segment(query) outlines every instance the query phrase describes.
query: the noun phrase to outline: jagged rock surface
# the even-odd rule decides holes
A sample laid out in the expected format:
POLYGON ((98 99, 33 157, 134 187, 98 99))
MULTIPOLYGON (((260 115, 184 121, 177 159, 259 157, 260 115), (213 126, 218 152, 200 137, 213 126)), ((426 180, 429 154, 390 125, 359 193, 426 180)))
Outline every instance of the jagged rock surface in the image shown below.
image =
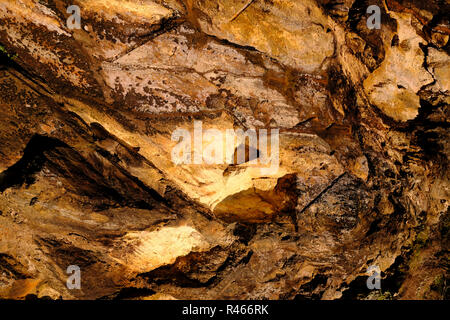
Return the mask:
POLYGON ((368 1, 304 0, 205 1, 179 0, 92 0, 5 0, 0 3, 0 109, 0 298, 95 299, 99 298, 182 299, 338 299, 343 298, 448 299, 450 173, 449 89, 449 3, 445 1, 374 1, 382 10, 381 30, 366 27, 368 1), (224 164, 178 165, 171 160, 172 134, 178 127, 192 130, 195 121, 202 121, 203 129, 280 129, 280 164, 278 172, 267 175, 245 163, 237 166, 224 164), (367 267, 378 264, 382 272, 382 292, 370 292, 365 285, 367 267), (68 290, 66 268, 77 264, 82 270, 82 290, 68 290), (81 30, 66 27, 67 7, 74 4, 81 8, 81 30))

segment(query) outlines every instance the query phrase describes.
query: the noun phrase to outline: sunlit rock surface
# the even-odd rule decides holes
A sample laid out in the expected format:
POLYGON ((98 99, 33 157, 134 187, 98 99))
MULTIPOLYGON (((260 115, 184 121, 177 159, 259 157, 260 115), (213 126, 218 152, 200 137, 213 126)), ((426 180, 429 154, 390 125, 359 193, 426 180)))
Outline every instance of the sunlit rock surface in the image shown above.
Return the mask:
POLYGON ((0 298, 100 299, 448 299, 450 113, 449 108, 449 5, 438 1, 374 1, 381 8, 381 29, 367 29, 366 4, 360 1, 307 0, 303 1, 249 1, 135 0, 119 1, 5 0, 0 2, 0 298), (265 149, 258 145, 253 159, 246 139, 237 140, 236 146, 226 142, 226 131, 268 132, 268 150, 277 154, 277 161, 261 166, 265 149), (174 162, 173 151, 180 142, 172 135, 181 129, 188 133, 192 148, 186 157, 202 156, 201 164, 174 162), (382 272, 382 291, 371 291, 366 288, 367 267, 377 265, 382 272), (81 289, 71 290, 66 285, 69 265, 81 267, 81 289), (81 29, 69 29, 67 23, 69 5, 80 6, 81 29), (234 163, 213 161, 216 150, 228 151, 234 163), (195 142, 196 123, 202 124, 201 144, 195 142), (244 161, 237 163, 239 145, 245 150, 244 161), (277 129, 279 141, 271 140, 277 129), (202 134, 215 129, 216 135, 202 134))

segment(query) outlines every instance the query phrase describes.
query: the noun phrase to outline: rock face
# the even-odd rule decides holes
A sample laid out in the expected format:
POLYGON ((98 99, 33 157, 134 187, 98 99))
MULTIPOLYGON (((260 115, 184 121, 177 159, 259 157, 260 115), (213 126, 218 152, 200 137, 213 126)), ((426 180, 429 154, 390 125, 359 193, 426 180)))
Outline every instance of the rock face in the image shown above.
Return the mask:
POLYGON ((0 3, 0 58, 0 298, 105 299, 448 299, 450 171, 449 3, 441 1, 397 1, 269 0, 166 0, 81 1, 51 0, 5 0, 0 3), (368 266, 378 266, 381 272, 381 290, 370 291, 366 286, 368 266), (372 3, 381 10, 380 29, 368 29, 366 9, 372 3), (69 289, 67 267, 75 265, 81 269, 81 289, 69 289), (80 8, 81 28, 69 29, 70 5, 80 8), (230 136, 226 133, 245 132, 247 136, 230 136))

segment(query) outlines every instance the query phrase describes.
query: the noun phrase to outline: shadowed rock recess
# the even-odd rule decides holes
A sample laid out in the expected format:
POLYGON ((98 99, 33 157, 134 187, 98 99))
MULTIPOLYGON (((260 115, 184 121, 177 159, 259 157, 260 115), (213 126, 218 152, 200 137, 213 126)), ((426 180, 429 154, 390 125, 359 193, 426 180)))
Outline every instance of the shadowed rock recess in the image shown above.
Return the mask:
POLYGON ((0 11, 0 298, 15 299, 449 299, 450 193, 450 85, 450 1, 432 0, 339 1, 329 0, 1 0, 0 11), (248 162, 237 164, 177 164, 172 161, 173 133, 181 127, 191 132, 198 121, 205 130, 279 130, 279 169, 268 174, 248 162), (381 290, 369 290, 366 285, 368 266, 381 268, 381 290), (81 289, 67 288, 67 268, 73 264, 81 269, 81 289), (381 10, 381 29, 368 29, 368 5, 377 5, 381 10), (81 28, 69 29, 67 8, 75 4, 81 9, 81 28))

